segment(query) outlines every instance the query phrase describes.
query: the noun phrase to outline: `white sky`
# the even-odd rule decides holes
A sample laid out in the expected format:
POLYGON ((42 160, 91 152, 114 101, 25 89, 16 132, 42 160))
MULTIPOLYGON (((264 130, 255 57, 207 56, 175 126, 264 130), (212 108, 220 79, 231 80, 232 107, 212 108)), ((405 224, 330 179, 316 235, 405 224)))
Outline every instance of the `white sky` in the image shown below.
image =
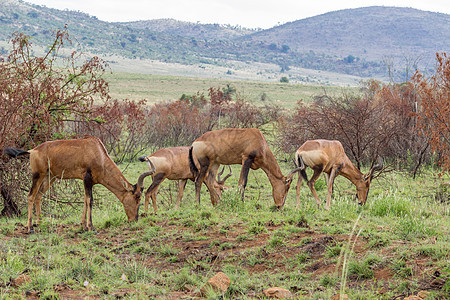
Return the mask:
POLYGON ((349 8, 372 6, 387 6, 410 7, 422 10, 450 14, 450 1, 446 0, 314 0, 310 1, 300 0, 23 0, 27 2, 42 5, 52 8, 81 11, 97 17, 101 20, 111 22, 117 22, 170 18, 182 21, 239 25, 249 28, 269 28, 279 24, 314 16, 328 12, 349 8))

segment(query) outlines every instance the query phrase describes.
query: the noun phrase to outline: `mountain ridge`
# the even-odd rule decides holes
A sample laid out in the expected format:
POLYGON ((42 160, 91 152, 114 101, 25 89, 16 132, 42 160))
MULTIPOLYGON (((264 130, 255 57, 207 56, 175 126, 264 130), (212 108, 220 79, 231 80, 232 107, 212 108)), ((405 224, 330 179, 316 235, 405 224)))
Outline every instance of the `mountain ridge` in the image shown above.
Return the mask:
MULTIPOLYGON (((448 51, 450 44, 450 15, 405 8, 377 6, 340 10, 283 24, 264 30, 249 29, 238 26, 193 23, 167 19, 162 19, 128 22, 106 22, 82 12, 76 11, 54 9, 17 0, 0 0, 0 42, 5 45, 15 30, 32 36, 37 45, 45 46, 51 38, 51 31, 63 28, 66 24, 72 38, 79 42, 82 48, 105 57, 111 56, 137 60, 152 60, 168 63, 181 64, 198 68, 206 65, 229 69, 228 73, 233 74, 233 61, 245 64, 271 64, 279 67, 279 76, 287 76, 292 79, 303 81, 301 74, 295 74, 292 70, 302 68, 368 78, 387 79, 388 68, 395 71, 395 80, 406 80, 409 74, 407 70, 431 70, 436 52, 448 51)), ((7 50, 4 46, 0 48, 0 53, 6 54, 7 50)))
MULTIPOLYGON (((449 50, 448 47, 450 39, 450 16, 442 13, 429 12, 411 8, 405 8, 381 6, 371 6, 369 7, 339 10, 304 19, 286 23, 279 26, 249 35, 252 39, 260 41, 271 40, 276 36, 278 41, 286 43, 298 51, 319 50, 327 52, 326 43, 330 43, 330 39, 341 40, 341 47, 346 42, 351 42, 350 46, 355 47, 357 43, 360 48, 362 43, 365 51, 360 51, 353 54, 366 55, 381 46, 385 49, 388 42, 400 43, 402 41, 411 42, 405 46, 410 48, 418 43, 412 43, 411 39, 420 35, 420 48, 433 49, 437 51, 449 50), (298 41, 285 38, 282 31, 292 33, 311 32, 319 26, 333 28, 333 30, 323 30, 319 37, 306 38, 307 41, 313 41, 318 42, 299 45, 298 41), (392 38, 383 40, 381 45, 379 37, 384 35, 392 38), (424 18, 435 21, 431 22, 420 22, 424 18), (437 36, 437 39, 426 39, 427 36, 437 36), (369 40, 363 35, 370 34, 369 40), (349 32, 353 34, 357 33, 357 36, 350 36, 349 32), (365 43, 366 39, 372 43, 365 43), (339 19, 344 20, 339 23, 339 19), (381 32, 376 32, 377 28, 381 32), (432 35, 434 29, 435 35, 432 35)), ((340 51, 340 55, 346 54, 340 51)), ((380 58, 380 54, 374 58, 380 58)))

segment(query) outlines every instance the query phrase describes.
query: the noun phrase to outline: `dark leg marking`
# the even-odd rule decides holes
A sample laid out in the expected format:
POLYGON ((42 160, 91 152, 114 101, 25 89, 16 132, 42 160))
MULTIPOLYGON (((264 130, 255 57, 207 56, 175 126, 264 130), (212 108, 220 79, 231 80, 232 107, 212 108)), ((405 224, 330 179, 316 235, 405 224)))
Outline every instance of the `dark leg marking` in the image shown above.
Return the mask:
POLYGON ((250 153, 248 157, 245 161, 243 167, 243 177, 244 181, 243 185, 243 189, 244 191, 247 184, 249 170, 254 161, 256 156, 256 152, 254 151, 250 153))
POLYGON ((334 191, 334 181, 335 179, 338 175, 340 171, 343 167, 345 165, 341 164, 335 171, 333 178, 330 178, 332 187, 332 194, 334 191))
POLYGON ((154 176, 152 183, 148 189, 147 188, 146 194, 147 194, 151 193, 154 189, 158 187, 160 183, 164 180, 165 176, 165 173, 159 173, 154 176))
POLYGON ((85 189, 85 193, 89 196, 89 202, 87 214, 87 230, 91 230, 93 231, 95 230, 93 226, 92 217, 93 197, 92 189, 94 184, 91 169, 88 169, 83 180, 85 189))
POLYGON ((40 176, 40 173, 37 172, 32 174, 32 184, 31 188, 29 192, 29 195, 32 195, 33 191, 37 188, 39 187, 36 187, 36 184, 40 176))
POLYGON ((200 196, 201 186, 205 178, 207 170, 209 167, 210 161, 208 157, 205 157, 198 159, 198 161, 200 165, 200 170, 198 174, 199 175, 195 177, 195 188, 196 196, 198 201, 198 205, 200 205, 200 196))
POLYGON ((88 194, 90 198, 90 207, 92 207, 93 203, 93 196, 92 192, 93 184, 93 179, 92 174, 90 169, 88 169, 85 175, 83 182, 84 182, 85 192, 88 193, 88 194))

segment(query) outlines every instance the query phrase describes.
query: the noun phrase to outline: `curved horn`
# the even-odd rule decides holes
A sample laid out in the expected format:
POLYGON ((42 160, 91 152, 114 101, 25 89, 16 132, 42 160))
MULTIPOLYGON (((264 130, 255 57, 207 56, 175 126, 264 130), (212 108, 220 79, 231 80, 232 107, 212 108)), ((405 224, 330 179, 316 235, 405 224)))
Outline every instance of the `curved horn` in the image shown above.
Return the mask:
POLYGON ((141 174, 138 180, 138 181, 137 185, 141 187, 142 189, 143 185, 143 181, 145 178, 146 177, 152 175, 156 172, 156 168, 149 157, 147 157, 144 159, 148 162, 150 171, 141 174))
POLYGON ((383 169, 384 165, 383 161, 381 157, 378 157, 376 166, 374 164, 375 162, 372 163, 372 166, 368 173, 364 176, 365 180, 371 180, 374 172, 377 171, 379 171, 383 169))
POLYGON ((232 175, 232 170, 230 166, 228 164, 228 166, 230 173, 225 176, 224 179, 222 179, 219 177, 223 174, 225 167, 224 165, 222 169, 217 175, 217 182, 220 184, 224 184, 227 179, 232 175))
POLYGON ((138 180, 137 185, 141 188, 143 188, 143 182, 146 177, 152 175, 154 172, 149 171, 149 172, 142 173, 139 177, 138 180))
POLYGON ((296 173, 302 170, 303 169, 305 168, 302 167, 298 167, 290 171, 286 177, 290 177, 294 175, 296 173))

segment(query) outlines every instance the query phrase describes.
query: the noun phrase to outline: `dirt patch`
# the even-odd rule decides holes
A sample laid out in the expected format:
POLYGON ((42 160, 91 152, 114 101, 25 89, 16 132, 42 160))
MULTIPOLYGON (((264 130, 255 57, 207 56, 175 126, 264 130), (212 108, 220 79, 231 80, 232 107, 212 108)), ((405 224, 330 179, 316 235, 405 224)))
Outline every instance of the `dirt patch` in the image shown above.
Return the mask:
MULTIPOLYGON (((221 271, 225 264, 235 263, 253 275, 268 272, 272 274, 287 272, 303 263, 303 272, 318 280, 326 274, 330 275, 342 273, 337 253, 332 259, 328 253, 330 248, 345 245, 349 241, 349 236, 336 234, 330 235, 318 232, 307 227, 307 224, 298 224, 298 228, 306 228, 302 232, 289 234, 279 244, 271 243, 274 234, 284 225, 270 223, 264 224, 265 231, 259 234, 249 234, 249 228, 243 224, 234 224, 221 231, 211 226, 202 230, 195 230, 191 227, 182 225, 174 225, 164 221, 154 221, 152 225, 161 228, 160 236, 143 244, 156 250, 163 245, 169 245, 174 252, 167 254, 155 253, 145 254, 131 251, 130 240, 140 238, 140 228, 134 230, 127 228, 112 237, 110 229, 101 229, 92 237, 100 241, 104 241, 104 245, 98 246, 104 248, 125 260, 133 257, 153 270, 176 271, 189 264, 192 271, 202 274, 221 271)), ((405 242, 393 241, 389 246, 378 250, 386 261, 374 266, 374 275, 373 280, 365 281, 350 277, 347 285, 362 288, 370 288, 374 280, 378 282, 385 282, 385 286, 380 289, 380 294, 385 293, 391 289, 389 282, 397 275, 390 266, 388 262, 399 245, 405 246, 405 242)), ((413 267, 414 277, 424 279, 420 282, 421 288, 432 288, 432 281, 438 277, 431 273, 430 261, 425 257, 419 257, 407 263, 413 267)), ((66 243, 80 243, 82 238, 79 225, 56 225, 51 229, 63 238, 68 231, 74 233, 71 238, 64 238, 66 243)), ((64 299, 84 299, 87 290, 74 290, 64 284, 60 284, 54 287, 56 292, 64 299)), ((372 250, 364 238, 358 238, 354 245, 353 259, 362 259, 372 250)), ((174 291, 163 299, 178 299, 194 295, 192 290, 174 291)), ((11 236, 25 238, 31 237, 26 232, 26 227, 17 222, 14 232, 11 236)), ((135 291, 119 289, 108 294, 120 299, 135 291)), ((30 291, 26 296, 30 299, 39 299, 39 293, 30 291)), ((71 250, 66 254, 75 258, 81 254, 75 250, 71 250)), ((292 286, 291 292, 302 291, 302 287, 292 286)), ((106 295, 90 296, 90 300, 100 298, 106 295)), ((36 234, 40 234, 41 229, 37 227, 36 234)))

